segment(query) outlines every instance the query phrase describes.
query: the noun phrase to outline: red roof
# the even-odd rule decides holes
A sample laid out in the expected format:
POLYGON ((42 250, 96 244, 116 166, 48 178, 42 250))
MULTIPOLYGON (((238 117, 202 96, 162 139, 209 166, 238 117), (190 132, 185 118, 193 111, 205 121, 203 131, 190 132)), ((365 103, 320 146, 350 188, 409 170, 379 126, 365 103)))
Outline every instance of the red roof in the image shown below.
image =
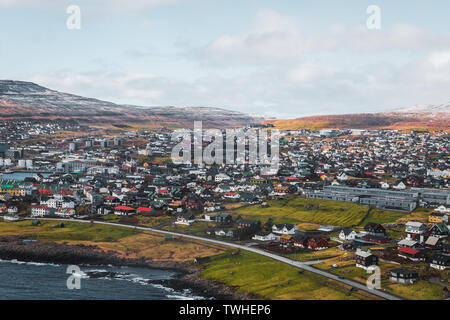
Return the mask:
POLYGON ((141 207, 137 208, 137 211, 146 212, 150 212, 154 209, 153 208, 145 207, 141 207))
POLYGON ((30 205, 30 208, 43 209, 47 209, 45 210, 51 209, 47 206, 41 205, 30 205))
POLYGON ((406 247, 402 247, 397 250, 400 252, 401 252, 409 254, 414 255, 420 252, 420 250, 415 249, 406 247))
POLYGON ((53 195, 53 194, 52 190, 48 189, 38 189, 39 194, 44 195, 53 195))
POLYGON ((59 194, 62 195, 73 195, 72 191, 67 189, 61 189, 60 191, 59 189, 59 194))
POLYGON ((131 207, 125 206, 118 206, 113 209, 117 210, 132 211, 136 210, 135 209, 131 207))

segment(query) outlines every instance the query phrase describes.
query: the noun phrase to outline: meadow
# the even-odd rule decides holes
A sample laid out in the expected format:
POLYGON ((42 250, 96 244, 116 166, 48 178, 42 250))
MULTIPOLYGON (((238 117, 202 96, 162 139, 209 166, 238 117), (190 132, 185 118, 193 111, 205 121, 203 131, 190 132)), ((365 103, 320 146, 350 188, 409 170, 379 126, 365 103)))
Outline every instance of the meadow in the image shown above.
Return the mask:
POLYGON ((310 223, 332 225, 346 227, 350 227, 362 223, 372 222, 383 223, 388 223, 393 222, 407 215, 407 213, 385 210, 375 209, 371 210, 369 216, 365 219, 368 209, 367 207, 352 203, 302 198, 294 196, 290 196, 282 200, 273 200, 268 202, 269 208, 263 208, 259 205, 247 206, 231 211, 234 215, 238 215, 255 218, 267 218, 271 217, 275 220, 293 223, 310 223))
POLYGON ((339 283, 296 268, 268 258, 247 252, 240 252, 231 256, 228 252, 214 258, 209 262, 202 265, 203 269, 200 274, 204 278, 219 282, 235 288, 238 292, 247 293, 251 293, 260 299, 289 300, 344 300, 377 299, 373 296, 360 291, 349 294, 350 287, 339 283))

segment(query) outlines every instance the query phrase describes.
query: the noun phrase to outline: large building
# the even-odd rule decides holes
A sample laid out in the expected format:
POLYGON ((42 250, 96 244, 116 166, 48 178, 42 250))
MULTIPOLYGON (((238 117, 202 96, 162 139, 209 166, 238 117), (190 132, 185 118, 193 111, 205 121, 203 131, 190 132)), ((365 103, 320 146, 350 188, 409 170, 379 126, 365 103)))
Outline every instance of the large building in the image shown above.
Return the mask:
POLYGON ((326 186, 320 191, 312 191, 306 192, 306 196, 310 198, 328 200, 352 202, 370 206, 382 209, 398 210, 405 211, 413 211, 417 206, 419 192, 386 190, 374 188, 360 188, 341 186, 326 186))

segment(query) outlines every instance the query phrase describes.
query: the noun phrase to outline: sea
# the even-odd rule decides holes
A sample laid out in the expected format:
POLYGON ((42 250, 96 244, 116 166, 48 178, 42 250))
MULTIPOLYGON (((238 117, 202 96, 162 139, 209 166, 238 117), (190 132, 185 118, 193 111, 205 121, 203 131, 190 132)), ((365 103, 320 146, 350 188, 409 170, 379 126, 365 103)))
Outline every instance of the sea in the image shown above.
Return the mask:
POLYGON ((14 260, 0 260, 0 300, 132 300, 204 300, 204 297, 194 295, 190 289, 176 290, 150 281, 172 279, 175 275, 174 271, 128 267, 102 266, 79 266, 79 270, 75 271, 74 278, 67 280, 72 274, 67 273, 68 265, 43 263, 25 262, 14 260))
MULTIPOLYGON (((26 177, 27 178, 31 178, 34 177, 35 173, 33 172, 16 172, 12 173, 6 173, 0 174, 0 179, 7 180, 24 181, 26 177)), ((44 178, 49 176, 52 174, 48 173, 40 173, 44 178)))

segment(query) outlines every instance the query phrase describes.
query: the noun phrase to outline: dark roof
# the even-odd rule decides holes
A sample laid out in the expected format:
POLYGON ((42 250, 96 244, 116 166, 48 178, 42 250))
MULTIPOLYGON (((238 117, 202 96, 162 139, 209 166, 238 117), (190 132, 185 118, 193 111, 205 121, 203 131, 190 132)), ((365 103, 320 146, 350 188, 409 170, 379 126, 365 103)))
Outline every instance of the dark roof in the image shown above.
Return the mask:
POLYGON ((394 269, 390 271, 390 274, 398 274, 409 275, 418 276, 418 273, 414 271, 409 270, 404 268, 400 268, 398 269, 394 269))
POLYGON ((189 213, 184 212, 182 213, 177 214, 177 217, 182 218, 188 219, 195 218, 195 216, 194 215, 189 213))
POLYGON ((380 229, 385 230, 383 226, 382 225, 377 223, 370 222, 368 223, 364 226, 364 230, 368 231, 372 231, 378 229, 380 229))
POLYGON ((237 222, 243 224, 259 224, 260 222, 261 221, 253 220, 249 220, 241 219, 237 222))
POLYGON ((285 224, 277 224, 275 225, 277 229, 281 229, 285 227, 288 229, 290 229, 294 228, 294 225, 292 224, 287 223, 285 224))
POLYGON ((343 228, 342 230, 346 236, 350 234, 352 231, 353 233, 353 230, 349 228, 343 228))
POLYGON ((437 261, 441 262, 446 265, 449 265, 450 263, 450 255, 443 254, 437 253, 432 257, 432 261, 437 261))

